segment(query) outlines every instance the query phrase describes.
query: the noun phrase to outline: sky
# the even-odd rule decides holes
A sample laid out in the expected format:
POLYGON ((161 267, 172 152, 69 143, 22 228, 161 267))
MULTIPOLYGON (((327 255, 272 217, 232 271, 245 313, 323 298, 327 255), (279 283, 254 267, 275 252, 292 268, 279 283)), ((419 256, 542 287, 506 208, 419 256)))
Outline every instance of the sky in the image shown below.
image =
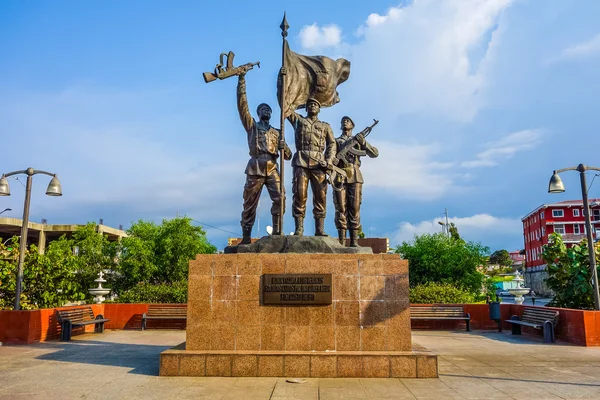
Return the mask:
MULTIPOLYGON (((521 218, 541 204, 582 198, 577 172, 562 173, 567 192, 557 196, 546 193, 552 170, 584 164, 598 167, 600 72, 600 2, 593 0, 416 0, 246 1, 214 2, 141 0, 89 2, 3 0, 0 7, 0 174, 31 167, 58 174, 64 194, 61 198, 44 196, 50 177, 34 175, 30 221, 77 225, 102 219, 105 225, 127 227, 139 219, 157 221, 187 215, 206 229, 209 240, 221 250, 229 237, 239 237, 245 167, 249 157, 245 133, 236 110, 236 77, 206 84, 201 73, 214 70, 220 53, 234 51, 236 65, 260 60, 261 65, 246 76, 251 111, 262 101, 273 105, 272 125, 280 125, 275 85, 281 62, 281 19, 287 12, 290 49, 302 54, 345 58, 351 62, 350 78, 338 87, 341 103, 321 110, 320 116, 339 136, 341 116, 348 115, 356 122, 356 132, 379 119, 368 140, 379 149, 379 158, 363 160, 364 187, 361 213, 364 233, 371 237, 388 237, 393 248, 417 234, 440 231, 444 210, 466 240, 479 242, 493 250, 524 248, 521 218)), ((9 179, 12 196, 0 198, 0 209, 13 208, 2 216, 22 218, 25 175, 9 179)), ((271 222, 269 196, 264 189, 253 236, 263 236, 271 222)), ((291 166, 287 162, 284 177, 288 195, 283 232, 293 232, 291 209, 291 166)), ((332 190, 328 192, 326 231, 335 236, 332 190)), ((309 200, 305 230, 310 235, 314 228, 309 200)), ((600 197, 600 178, 590 187, 590 197, 600 197)), ((293 128, 286 122, 285 136, 293 151, 293 128)))

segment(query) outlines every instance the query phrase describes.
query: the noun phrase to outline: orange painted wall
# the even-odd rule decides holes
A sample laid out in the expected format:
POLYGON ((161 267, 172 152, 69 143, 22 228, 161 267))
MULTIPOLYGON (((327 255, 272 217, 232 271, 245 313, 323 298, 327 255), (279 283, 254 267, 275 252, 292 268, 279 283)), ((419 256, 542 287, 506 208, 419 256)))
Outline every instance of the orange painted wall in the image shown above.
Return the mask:
MULTIPOLYGON (((129 329, 140 330, 141 328, 142 315, 148 311, 148 304, 104 304, 105 314, 103 315, 111 320, 105 324, 105 329, 129 329)), ((169 321, 147 320, 147 329, 186 329, 186 320, 177 321, 173 320, 169 321)), ((179 307, 187 307, 187 304, 180 304, 179 307)))
MULTIPOLYGON (((47 309, 24 311, 0 311, 0 342, 7 344, 28 344, 59 339, 60 333, 60 328, 56 320, 56 309, 47 309)), ((556 328, 557 339, 579 345, 588 346, 600 346, 600 311, 551 308, 559 311, 559 322, 556 328)), ((141 315, 148 310, 148 304, 103 304, 101 305, 91 305, 95 315, 101 314, 110 319, 105 325, 105 329, 141 329, 141 315)), ((465 311, 471 314, 471 328, 475 330, 494 330, 498 328, 496 322, 489 319, 488 304, 465 304, 465 311)), ((411 320, 412 329, 435 329, 444 330, 465 329, 465 323, 461 321, 411 320)), ((185 329, 185 321, 148 321, 148 329, 185 329)), ((525 306, 510 304, 501 304, 501 321, 509 320, 512 315, 521 315, 525 306)), ((541 336, 541 331, 523 327, 523 333, 532 335, 541 336)), ((511 330, 511 325, 502 321, 502 329, 511 330)), ((93 332, 95 326, 89 325, 85 327, 85 332, 93 332)), ((82 333, 84 328, 74 329, 74 334, 82 333)))
MULTIPOLYGON (((543 307, 559 311, 559 321, 555 331, 557 339, 582 346, 600 346, 600 311, 579 310, 543 307)), ((493 330, 498 328, 497 323, 489 319, 489 310, 487 304, 467 304, 463 306, 466 312, 471 314, 471 329, 478 330, 493 330)), ((413 329, 433 329, 446 330, 465 329, 465 321, 457 321, 414 320, 410 322, 413 329)), ((501 304, 501 322, 503 330, 511 330, 512 325, 505 322, 513 315, 521 316, 525 306, 513 304, 501 304)), ((542 331, 526 327, 522 327, 523 334, 542 336, 542 331)), ((414 305, 410 306, 430 306, 428 305, 414 305)))
MULTIPOLYGON (((0 310, 0 342, 7 344, 28 344, 50 340, 56 340, 60 338, 60 327, 57 320, 56 309, 78 308, 74 307, 67 307, 22 311, 16 311, 0 310)), ((111 320, 105 324, 105 329, 141 329, 142 314, 148 311, 148 304, 105 304, 97 305, 91 305, 95 315, 101 315, 111 320)), ((151 329, 186 329, 185 321, 148 321, 147 327, 151 329)), ((94 332, 94 324, 73 328, 73 335, 85 332, 94 332)), ((187 307, 183 303, 181 307, 187 307)))

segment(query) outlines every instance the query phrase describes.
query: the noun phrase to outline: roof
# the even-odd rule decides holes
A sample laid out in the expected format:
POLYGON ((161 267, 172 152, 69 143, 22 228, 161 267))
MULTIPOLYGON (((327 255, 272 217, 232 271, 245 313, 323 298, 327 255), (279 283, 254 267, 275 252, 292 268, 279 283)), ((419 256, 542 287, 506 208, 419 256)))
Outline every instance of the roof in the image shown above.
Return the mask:
MULTIPOLYGON (((521 219, 522 222, 538 211, 543 208, 544 209, 550 207, 562 207, 583 206, 583 200, 566 200, 560 202, 547 204, 543 204, 537 207, 537 208, 530 212, 521 219)), ((592 207, 600 204, 600 198, 589 198, 588 201, 592 207), (596 202, 598 204, 592 204, 596 202)))

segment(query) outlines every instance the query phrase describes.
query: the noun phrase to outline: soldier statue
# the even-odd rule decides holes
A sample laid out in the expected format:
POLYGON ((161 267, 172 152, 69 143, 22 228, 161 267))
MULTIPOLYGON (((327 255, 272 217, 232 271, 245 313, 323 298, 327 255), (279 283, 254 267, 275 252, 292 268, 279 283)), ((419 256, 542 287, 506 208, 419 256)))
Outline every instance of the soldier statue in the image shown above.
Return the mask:
POLYGON ((293 215, 295 222, 295 230, 294 235, 303 235, 306 208, 308 185, 310 181, 313 198, 313 214, 315 221, 315 236, 326 236, 324 229, 324 221, 326 214, 326 205, 327 181, 326 168, 332 165, 332 161, 336 153, 336 142, 331 128, 329 124, 318 119, 318 115, 321 107, 319 101, 313 98, 309 98, 306 103, 307 116, 304 117, 293 111, 287 117, 294 129, 296 150, 292 161, 293 173, 293 215))
POLYGON ((350 247, 358 247, 358 233, 361 228, 360 219, 360 207, 362 199, 362 186, 364 182, 360 169, 361 163, 360 157, 366 155, 372 158, 378 157, 378 150, 366 141, 365 137, 371 130, 372 126, 352 137, 352 131, 355 125, 351 118, 344 116, 341 120, 342 135, 336 139, 337 147, 336 157, 333 161, 337 166, 346 172, 346 177, 340 177, 342 182, 334 192, 334 203, 336 211, 335 222, 340 243, 345 246, 347 229, 350 229, 350 247))
MULTIPOLYGON (((250 244, 252 228, 255 222, 256 212, 263 185, 267 187, 272 203, 271 209, 273 229, 272 235, 281 235, 280 217, 282 209, 282 200, 285 205, 285 194, 280 191, 280 176, 277 162, 278 156, 278 145, 280 138, 280 131, 270 125, 272 110, 268 104, 262 103, 257 107, 258 123, 250 114, 247 101, 245 75, 250 66, 239 73, 237 92, 237 102, 238 110, 242 124, 246 130, 250 157, 245 171, 246 177, 243 195, 243 210, 241 218, 243 237, 240 244, 250 244)), ((291 159, 291 151, 286 143, 284 152, 286 161, 291 159)))

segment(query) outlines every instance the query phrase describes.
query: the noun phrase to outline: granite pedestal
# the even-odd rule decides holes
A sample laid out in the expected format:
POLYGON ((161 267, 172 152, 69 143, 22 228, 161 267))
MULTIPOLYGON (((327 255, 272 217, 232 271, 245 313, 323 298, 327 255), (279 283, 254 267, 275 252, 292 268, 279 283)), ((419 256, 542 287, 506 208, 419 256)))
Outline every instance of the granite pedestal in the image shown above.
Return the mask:
POLYGON ((164 376, 269 376, 292 377, 437 377, 437 356, 423 349, 413 349, 411 344, 410 307, 408 297, 408 262, 390 254, 249 254, 234 254, 199 255, 190 264, 186 343, 161 354, 160 374, 164 376), (262 274, 332 274, 332 303, 328 305, 293 306, 289 305, 260 305, 261 278, 262 274))

